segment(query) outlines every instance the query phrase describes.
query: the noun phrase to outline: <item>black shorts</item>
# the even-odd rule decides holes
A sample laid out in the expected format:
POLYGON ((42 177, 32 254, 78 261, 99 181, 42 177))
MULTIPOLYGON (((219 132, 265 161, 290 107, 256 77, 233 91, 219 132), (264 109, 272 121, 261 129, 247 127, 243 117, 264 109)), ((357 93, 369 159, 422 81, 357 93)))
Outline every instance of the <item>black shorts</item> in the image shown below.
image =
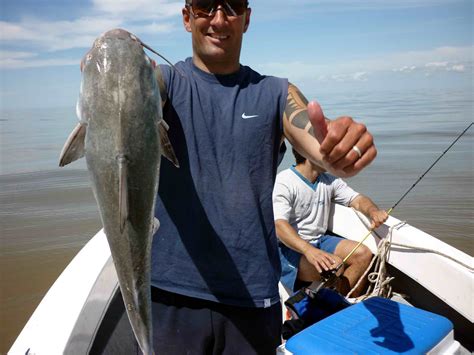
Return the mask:
MULTIPOLYGON (((156 355, 175 355, 188 354, 192 355, 231 354, 245 355, 250 354, 274 355, 281 342, 281 330, 282 324, 281 305, 278 303, 268 308, 255 308, 239 307, 224 305, 213 302, 184 296, 152 288, 152 305, 154 348, 156 355)), ((136 341, 127 316, 121 294, 117 292, 106 315, 108 321, 101 325, 89 352, 90 355, 138 355, 142 354, 136 341)))
POLYGON ((282 322, 281 305, 278 303, 268 308, 254 308, 230 306, 208 301, 184 296, 157 289, 152 287, 154 338, 155 354, 270 354, 274 355, 281 342, 281 328, 282 322))

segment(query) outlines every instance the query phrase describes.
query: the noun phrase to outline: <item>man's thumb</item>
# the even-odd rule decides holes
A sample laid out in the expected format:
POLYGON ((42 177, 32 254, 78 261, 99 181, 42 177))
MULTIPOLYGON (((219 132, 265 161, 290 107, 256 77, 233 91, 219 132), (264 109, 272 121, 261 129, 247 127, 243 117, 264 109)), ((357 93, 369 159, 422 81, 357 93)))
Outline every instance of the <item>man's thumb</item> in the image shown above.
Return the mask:
POLYGON ((327 134, 327 126, 325 118, 321 106, 315 101, 313 101, 308 104, 308 115, 313 128, 314 134, 319 143, 322 143, 327 134))

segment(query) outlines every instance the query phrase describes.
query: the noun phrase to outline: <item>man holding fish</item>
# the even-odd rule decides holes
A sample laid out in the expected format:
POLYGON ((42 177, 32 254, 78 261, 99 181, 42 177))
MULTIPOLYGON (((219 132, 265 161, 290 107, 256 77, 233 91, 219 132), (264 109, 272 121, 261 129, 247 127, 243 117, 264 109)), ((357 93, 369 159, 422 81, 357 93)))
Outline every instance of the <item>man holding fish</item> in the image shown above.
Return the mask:
POLYGON ((284 79, 261 75, 239 62, 243 36, 250 24, 251 11, 247 0, 186 0, 182 12, 184 27, 192 36, 193 56, 173 67, 161 65, 156 68, 156 76, 162 92, 164 119, 169 126, 168 134, 179 164, 179 168, 166 160, 162 161, 158 196, 155 213, 160 222, 160 228, 153 239, 151 277, 152 290, 153 338, 155 352, 166 354, 208 354, 213 353, 272 354, 279 344, 282 318, 278 289, 280 266, 272 209, 272 192, 278 164, 285 150, 284 137, 303 156, 332 174, 341 177, 352 177, 373 161, 376 155, 373 138, 364 125, 347 116, 328 121, 317 102, 308 103, 297 87, 284 79))
POLYGON ((262 75, 239 63, 243 35, 249 27, 251 11, 247 0, 186 0, 182 13, 184 26, 192 37, 193 57, 172 66, 155 66, 144 52, 143 47, 149 48, 134 35, 122 29, 113 29, 99 36, 81 62, 82 80, 77 109, 79 122, 68 138, 61 154, 60 165, 64 166, 85 156, 101 218, 113 258, 128 319, 117 323, 107 348, 109 353, 126 352, 124 344, 148 354, 206 354, 211 353, 272 354, 280 343, 282 317, 278 289, 281 270, 272 207, 272 194, 277 168, 286 148, 284 142, 285 137, 302 156, 333 175, 347 177, 357 174, 376 157, 372 136, 363 125, 346 116, 328 121, 317 103, 307 101, 297 88, 285 79, 262 75))

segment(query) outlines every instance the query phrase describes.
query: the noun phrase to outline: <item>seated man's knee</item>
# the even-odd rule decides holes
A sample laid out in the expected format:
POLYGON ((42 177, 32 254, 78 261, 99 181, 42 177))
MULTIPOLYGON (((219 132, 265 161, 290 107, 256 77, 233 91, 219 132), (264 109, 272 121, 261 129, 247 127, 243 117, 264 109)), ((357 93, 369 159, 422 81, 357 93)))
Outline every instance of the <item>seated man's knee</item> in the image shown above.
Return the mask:
POLYGON ((368 265, 369 264, 371 259, 372 259, 373 254, 372 253, 368 247, 364 245, 361 245, 358 250, 354 253, 354 260, 359 263, 367 264, 368 265))
POLYGON ((347 266, 354 265, 368 266, 373 256, 369 248, 362 244, 351 256, 346 262, 347 266))

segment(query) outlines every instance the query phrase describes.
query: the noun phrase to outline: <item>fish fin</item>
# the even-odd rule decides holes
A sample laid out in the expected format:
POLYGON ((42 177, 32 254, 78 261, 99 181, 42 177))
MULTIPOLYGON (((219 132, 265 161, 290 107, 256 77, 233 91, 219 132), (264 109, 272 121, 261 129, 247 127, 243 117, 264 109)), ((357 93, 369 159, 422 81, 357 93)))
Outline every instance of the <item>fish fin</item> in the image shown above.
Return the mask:
POLYGON ((169 139, 167 131, 168 131, 169 127, 165 121, 161 120, 158 124, 158 128, 160 140, 160 144, 162 149, 162 155, 166 157, 169 161, 175 165, 175 167, 179 168, 179 163, 174 151, 174 150, 169 139))
POLYGON ((125 228, 125 224, 128 217, 128 172, 127 161, 124 156, 118 156, 119 172, 119 214, 120 232, 122 233, 125 228))
POLYGON ((62 167, 84 156, 85 134, 86 136, 87 126, 84 124, 79 122, 70 134, 65 143, 62 149, 60 156, 59 166, 62 167))
POLYGON ((160 221, 155 217, 154 216, 152 223, 152 236, 159 230, 160 226, 160 221))

